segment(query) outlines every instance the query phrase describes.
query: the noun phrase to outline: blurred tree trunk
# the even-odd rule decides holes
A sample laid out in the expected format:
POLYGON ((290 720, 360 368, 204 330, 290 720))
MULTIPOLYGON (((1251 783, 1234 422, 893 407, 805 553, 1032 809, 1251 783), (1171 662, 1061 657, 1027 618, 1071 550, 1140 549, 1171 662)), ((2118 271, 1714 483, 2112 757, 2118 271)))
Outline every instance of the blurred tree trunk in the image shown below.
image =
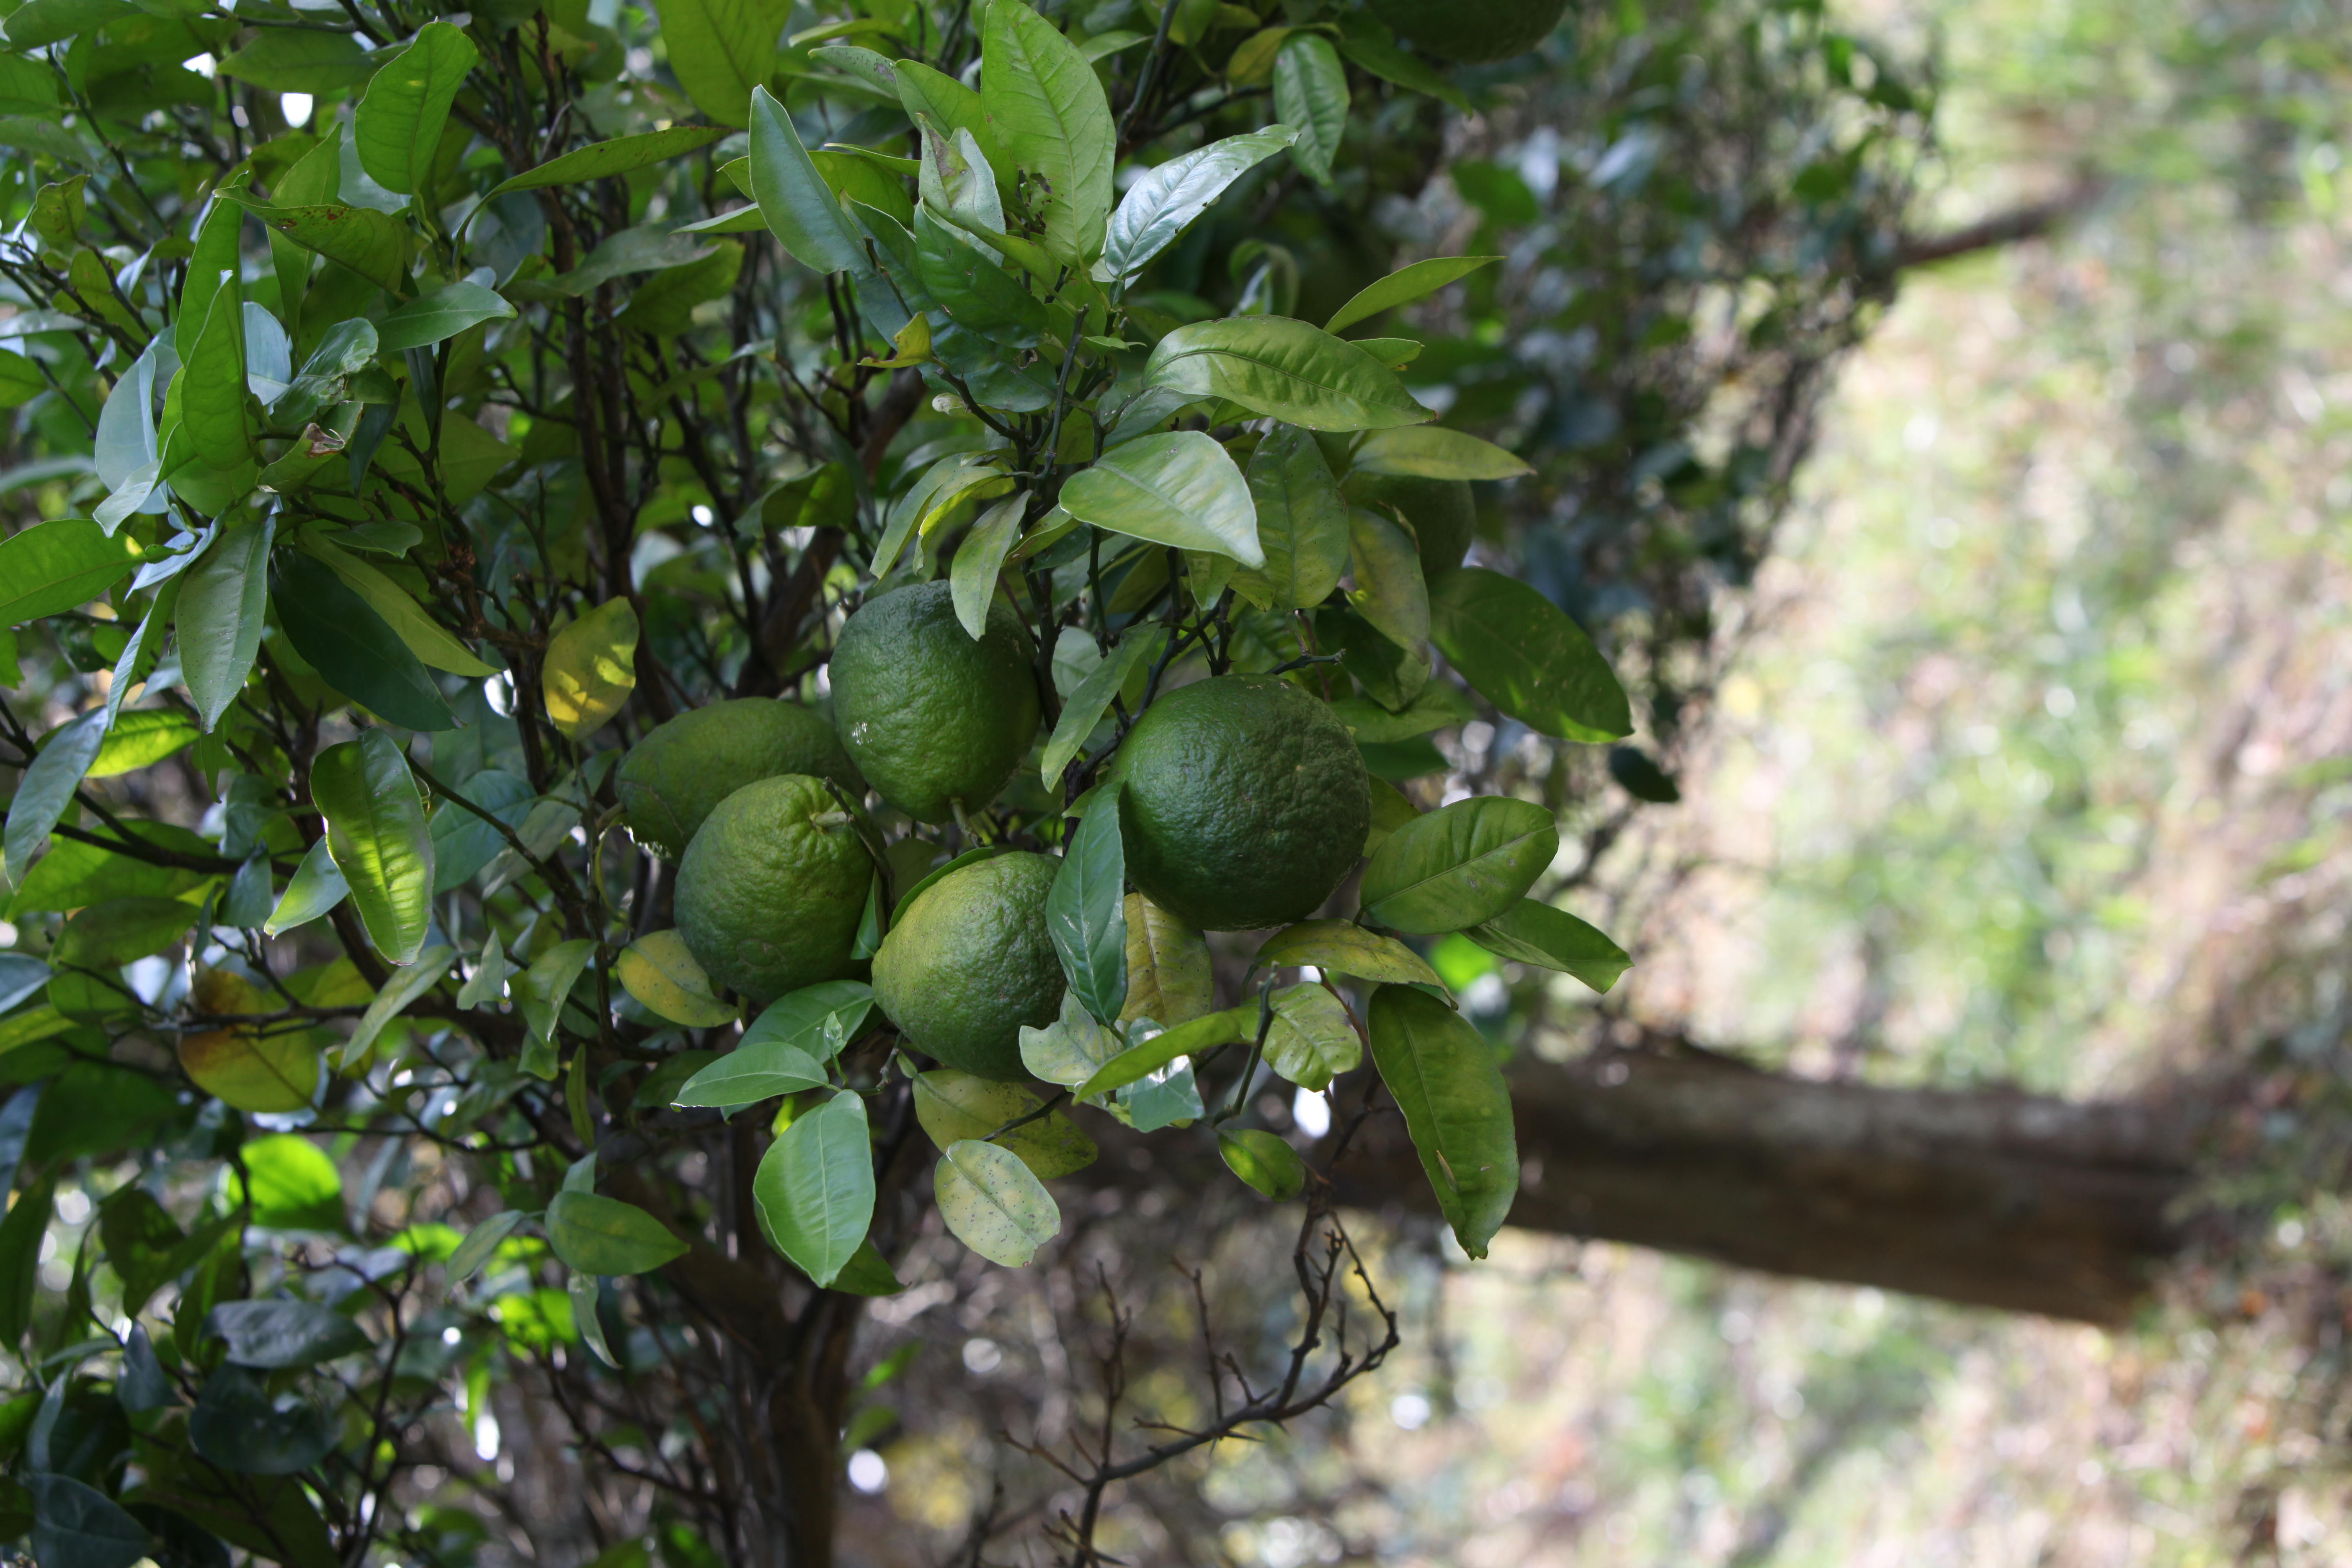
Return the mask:
MULTIPOLYGON (((2183 1237, 2167 1211, 2187 1187, 2199 1115, 2154 1103, 2073 1103, 2000 1089, 1958 1094, 1780 1078, 1711 1055, 1604 1051, 1563 1067, 1527 1065, 1512 1074, 1523 1182, 1510 1223, 1528 1228, 1630 1242, 1781 1274, 1866 1284, 1965 1303, 2103 1323, 2125 1321, 2183 1237)), ((1344 1198, 1358 1204, 1434 1209, 1415 1158, 1395 1115, 1380 1116, 1339 1173, 1344 1198)))

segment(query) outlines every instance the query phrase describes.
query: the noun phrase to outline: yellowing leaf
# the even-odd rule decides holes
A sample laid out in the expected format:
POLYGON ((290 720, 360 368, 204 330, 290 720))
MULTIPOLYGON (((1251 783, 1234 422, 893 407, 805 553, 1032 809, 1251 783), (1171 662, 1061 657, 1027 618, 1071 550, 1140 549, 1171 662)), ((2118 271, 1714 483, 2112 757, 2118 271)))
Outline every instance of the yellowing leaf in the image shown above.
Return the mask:
POLYGON ((550 718, 566 737, 578 741, 608 722, 626 701, 635 686, 634 656, 638 637, 638 622, 626 599, 614 598, 594 608, 557 633, 548 647, 542 671, 542 693, 550 718))
POLYGON ((737 1009, 716 997, 707 973, 688 949, 683 936, 676 930, 662 930, 640 937, 620 954, 614 971, 628 994, 649 1010, 668 1021, 690 1027, 713 1027, 734 1020, 737 1009))

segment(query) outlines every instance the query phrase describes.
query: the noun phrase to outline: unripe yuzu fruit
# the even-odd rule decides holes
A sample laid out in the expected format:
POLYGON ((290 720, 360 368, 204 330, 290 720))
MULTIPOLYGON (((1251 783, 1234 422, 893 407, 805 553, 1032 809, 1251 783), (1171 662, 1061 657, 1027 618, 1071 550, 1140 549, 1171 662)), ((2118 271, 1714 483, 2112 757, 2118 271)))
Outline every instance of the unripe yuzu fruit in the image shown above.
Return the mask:
POLYGON ((855 799, 863 797, 865 785, 830 724, 818 713, 794 703, 759 698, 719 701, 676 716, 653 730, 630 749, 614 781, 626 822, 635 837, 666 858, 676 861, 713 808, 737 789, 761 779, 789 773, 834 780, 855 799))
POLYGON ((916 1048, 951 1068, 995 1079, 1018 1082, 1027 1077, 1020 1054, 1021 1026, 1045 1027, 1057 1018, 1066 981, 1047 929, 1045 906, 1061 862, 1044 855, 1016 851, 974 862, 941 879, 899 912, 874 961, 873 984, 877 1004, 916 1048))
POLYGON ((874 874, 872 860, 851 826, 817 821, 840 808, 822 781, 797 773, 756 781, 730 794, 713 809, 688 846, 677 871, 675 899, 676 925, 712 981, 764 1005, 785 993, 843 975, 850 966, 852 950, 874 874))

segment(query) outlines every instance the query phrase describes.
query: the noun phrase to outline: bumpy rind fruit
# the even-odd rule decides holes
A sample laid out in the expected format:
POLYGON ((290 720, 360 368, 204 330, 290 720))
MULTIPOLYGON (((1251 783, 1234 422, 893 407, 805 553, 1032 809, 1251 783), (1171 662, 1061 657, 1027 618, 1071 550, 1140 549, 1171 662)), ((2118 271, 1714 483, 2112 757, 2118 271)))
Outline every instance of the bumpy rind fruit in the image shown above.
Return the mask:
POLYGON ((1533 50, 1558 25, 1567 9, 1567 0, 1371 0, 1373 11, 1412 42, 1444 58, 1469 64, 1494 63, 1533 50))
POLYGON ((1305 918, 1322 904, 1359 860, 1370 823, 1368 772, 1348 731, 1325 704, 1282 679, 1234 674, 1200 682, 1159 699, 1124 740, 1110 775, 1119 783, 1128 876, 1153 902, 1202 930, 1257 930, 1305 918))
POLYGON ((1021 1026, 1044 1027, 1057 1017, 1066 983, 1046 927, 1045 906, 1060 862, 1044 855, 1013 852, 972 864, 940 879, 899 913, 874 961, 873 982, 877 1004, 915 1047, 949 1067, 1003 1081, 1024 1080, 1019 1039, 1021 1026))
POLYGON ((845 974, 873 876, 872 861, 851 826, 816 821, 839 806, 822 781, 802 774, 785 774, 755 782, 729 795, 708 816, 679 863, 675 900, 677 927, 711 980, 763 1005, 787 992, 845 974))
POLYGON ((667 859, 677 860, 714 808, 736 790, 764 778, 791 773, 835 781, 855 798, 862 798, 866 786, 831 725, 819 714, 797 704, 766 699, 722 700, 677 716, 653 730, 632 748, 616 775, 616 788, 626 823, 636 838, 667 859))
POLYGON ((899 589, 870 602, 850 617, 831 658, 830 675, 836 725, 850 757, 876 790, 919 822, 950 821, 959 801, 968 813, 983 808, 1003 789, 1025 757, 1037 730, 1040 711, 1034 676, 1023 648, 1017 617, 1001 599, 992 605, 981 639, 971 638, 955 617, 950 584, 940 582, 899 589))
POLYGON ((1377 508, 1392 508, 1402 514, 1415 533, 1423 577, 1428 580, 1462 564, 1475 536, 1477 508, 1468 481, 1357 472, 1349 475, 1343 488, 1346 497, 1354 504, 1377 508))

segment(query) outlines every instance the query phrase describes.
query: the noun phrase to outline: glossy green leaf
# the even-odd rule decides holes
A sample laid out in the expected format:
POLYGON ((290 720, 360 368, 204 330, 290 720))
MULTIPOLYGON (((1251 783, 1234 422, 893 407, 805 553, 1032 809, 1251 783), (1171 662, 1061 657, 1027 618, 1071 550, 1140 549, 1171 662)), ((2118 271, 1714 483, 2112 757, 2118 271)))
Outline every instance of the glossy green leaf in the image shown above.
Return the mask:
POLYGON ((1443 574, 1430 584, 1432 638, 1455 670, 1502 712, 1550 737, 1586 742, 1618 740, 1632 731, 1632 717, 1627 696, 1607 662, 1580 627, 1538 590, 1496 571, 1465 566, 1443 574))
POLYGON ((1305 1189, 1306 1169, 1297 1152, 1278 1135, 1262 1129, 1219 1132, 1219 1152, 1228 1168, 1245 1184, 1268 1198, 1282 1202, 1297 1196, 1305 1189))
POLYGON ((289 553, 277 563, 271 590, 281 628, 298 651, 331 687, 389 723, 415 731, 437 731, 453 729, 457 722, 432 677, 408 646, 363 598, 352 592, 327 564, 310 555, 289 553))
POLYGON ((1466 929, 1499 916, 1520 899, 1557 856, 1559 837, 1552 816, 1544 806, 1509 797, 1487 796, 1464 800, 1419 817, 1391 835, 1370 858, 1363 874, 1360 896, 1366 912, 1394 930, 1415 933, 1436 933, 1466 929))
POLYGON ((753 195, 771 231, 796 261, 814 271, 866 273, 872 270, 856 231, 815 166, 783 106, 761 86, 750 89, 751 156, 753 195))
POLYGON ((1023 1268, 1061 1230, 1058 1206, 1026 1164, 1008 1149, 968 1139, 947 1149, 935 1171, 935 1196, 940 1215, 950 1232, 980 1256, 1005 1267, 1023 1268))
POLYGON ((612 720, 627 700, 635 685, 635 658, 639 630, 635 612, 625 598, 614 598, 599 605, 562 629, 551 640, 542 663, 542 694, 549 718, 568 739, 580 740, 612 720))
POLYGON ((1344 64, 1332 42, 1319 33, 1300 30, 1285 37, 1276 57, 1272 76, 1275 112, 1278 121, 1299 127, 1302 132, 1288 151, 1298 168, 1319 184, 1328 185, 1346 127, 1349 100, 1344 64))
POLYGON ((51 963, 59 969, 112 970, 163 951, 181 941, 198 913, 196 906, 169 898, 135 897, 106 900, 77 911, 58 934, 51 951, 51 963))
POLYGON ((775 75, 779 39, 792 11, 785 0, 663 0, 658 5, 659 30, 667 50, 670 68, 694 106, 720 125, 740 127, 752 123, 754 94, 775 75))
POLYGON ((36 1473, 26 1478, 35 1510, 31 1539, 32 1560, 46 1568, 128 1568, 148 1557, 152 1545, 147 1531, 140 1522, 101 1492, 68 1476, 36 1473))
POLYGON ((681 1107, 709 1107, 728 1110, 825 1085, 827 1078, 818 1058, 797 1046, 777 1039, 748 1040, 693 1075, 674 1095, 672 1104, 681 1107))
POLYGON ((51 830, 71 805, 77 790, 101 750, 106 732, 104 710, 92 710, 52 731, 21 777, 7 807, 5 839, 0 841, 0 856, 5 856, 5 876, 12 888, 22 884, 36 858, 48 843, 51 830))
POLYGON ((194 741, 198 732, 192 720, 175 710, 142 710, 117 716, 86 776, 95 779, 111 777, 142 769, 171 756, 194 741))
POLYGON ((478 50, 461 29, 444 20, 425 24, 404 48, 377 70, 352 116, 352 135, 361 167, 384 189, 401 195, 416 194, 427 176, 452 105, 466 78, 478 61, 478 50))
POLYGON ((1531 475, 1533 468, 1516 455, 1477 437, 1440 426, 1429 426, 1415 428, 1382 430, 1367 437, 1354 453, 1354 471, 1457 480, 1502 480, 1531 475))
POLYGON ((1438 99, 1467 115, 1474 107, 1467 96, 1434 67, 1367 30, 1339 38, 1338 47, 1349 61, 1375 77, 1413 92, 1438 99))
POLYGON ((41 1250, 52 1213, 57 1177, 51 1174, 17 1194, 0 1222, 0 1346, 16 1354, 30 1322, 37 1283, 41 1250))
POLYGON ((1129 893, 1125 900, 1127 960, 1129 983, 1127 1001, 1118 1016, 1122 1022, 1147 1017, 1171 1027, 1213 1011, 1213 977, 1210 954, 1204 937, 1173 914, 1151 903, 1142 893, 1129 893))
POLYGON ((332 259, 380 287, 398 293, 405 284, 411 232, 397 218, 374 209, 331 203, 280 206, 226 193, 222 199, 235 202, 258 217, 270 229, 299 246, 332 259))
POLYGON ((27 51, 68 39, 114 21, 137 16, 136 8, 121 0, 29 0, 27 4, 11 15, 5 25, 5 36, 10 49, 27 51))
POLYGON ((517 310, 496 291, 478 283, 463 279, 446 284, 393 310, 375 324, 379 351, 389 354, 433 345, 484 321, 515 317, 517 310))
POLYGON ((1016 170, 1037 180, 1030 211, 1043 219, 1047 250, 1084 268, 1101 254, 1113 196, 1113 166, 1118 136, 1107 96, 1095 68, 1075 44, 1026 4, 991 4, 984 25, 981 94, 997 146, 1010 162, 1007 177, 1016 170))
POLYGON ((1429 602, 1416 542, 1399 523, 1373 510, 1360 507, 1349 510, 1349 534, 1356 586, 1348 600, 1358 615, 1401 647, 1416 648, 1428 639, 1430 618, 1429 602))
POLYGON ((950 137, 961 132, 971 133, 997 177, 1001 201, 1013 199, 1014 171, 998 138, 980 92, 959 80, 919 61, 902 58, 893 62, 891 68, 900 101, 910 121, 919 125, 927 121, 942 134, 950 137))
MULTIPOLYGON (((918 262, 922 287, 959 326, 992 339, 1015 342, 1043 334, 1049 325, 1046 310, 993 253, 980 248, 963 230, 936 218, 928 208, 917 214, 918 262)), ((934 338, 935 350, 947 346, 940 338, 934 338)))
POLYGON ((1381 313, 1421 300, 1503 258, 1491 256, 1432 258, 1406 265, 1358 292, 1325 323, 1325 330, 1335 333, 1381 313))
POLYGON ((439 944, 425 949, 413 964, 392 974, 370 1004, 341 1050, 340 1062, 346 1072, 362 1062, 382 1031, 413 1003, 426 994, 448 973, 457 958, 455 947, 439 944))
POLYGON ((1333 713, 1360 744, 1387 744, 1405 741, 1468 721, 1476 715, 1466 699, 1448 684, 1433 681, 1423 687, 1409 704, 1393 711, 1364 698, 1342 698, 1330 704, 1333 713))
POLYGON ((302 93, 319 97, 343 91, 366 82, 381 63, 375 53, 363 47, 352 33, 320 29, 270 27, 254 30, 248 42, 219 61, 217 73, 273 93, 302 93))
POLYGON ((763 1155, 754 1179, 753 1194, 760 1221, 771 1243, 820 1288, 832 1286, 865 1241, 873 1216, 876 1191, 868 1119, 861 1096, 841 1091, 815 1110, 795 1118, 763 1155))
MULTIPOLYGON (((824 982, 789 993, 771 1004, 743 1034, 742 1047, 772 1041, 797 1047, 819 1062, 828 1061, 845 1045, 857 1039, 873 1010, 873 990, 862 981, 840 980, 824 982)), ((911 894, 901 894, 899 906, 903 909, 911 894)))
POLYGON ((1395 938, 1370 931, 1347 921, 1328 920, 1299 922, 1275 933, 1261 945, 1253 961, 1254 967, 1265 970, 1297 966, 1312 966, 1325 972, 1381 983, 1443 984, 1440 975, 1418 954, 1395 938))
POLYGON ((651 1215, 635 1205, 590 1192, 563 1191, 549 1205, 545 1223, 548 1242, 559 1259, 581 1274, 605 1277, 631 1276, 651 1271, 687 1253, 688 1246, 651 1215))
POLYGON ((1331 431, 1379 430, 1426 422, 1433 415, 1416 402, 1395 374, 1360 348, 1303 321, 1279 316, 1247 316, 1192 323, 1170 332, 1154 348, 1145 368, 1145 384, 1198 397, 1223 397, 1250 411, 1312 430, 1331 431))
POLYGON ((97 523, 82 519, 68 518, 33 524, 0 542, 0 627, 22 624, 78 607, 101 596, 140 563, 141 548, 128 537, 110 538, 97 523))
POLYGON ((1069 1174, 1093 1163, 1098 1152, 1091 1139, 1058 1109, 992 1140, 990 1135, 1042 1110, 1044 1102, 1027 1089, 950 1069, 936 1069, 917 1075, 913 1085, 915 1110, 923 1131, 941 1152, 964 1140, 991 1141, 1016 1154, 1042 1180, 1069 1174))
POLYGON ((385 622, 423 665, 473 679, 485 679, 499 672, 479 659, 409 595, 381 570, 331 542, 314 531, 305 531, 298 543, 306 553, 328 566, 344 586, 359 595, 385 622))
POLYGON ((1072 517, 1113 532, 1182 549, 1218 552, 1255 568, 1264 565, 1265 556, 1258 540, 1255 510, 1247 480, 1223 448, 1203 432, 1185 431, 1146 437, 1114 448, 1066 482, 1059 500, 1072 517))
POLYGON ((1067 696, 1042 755, 1041 777, 1049 789, 1059 784, 1061 776, 1140 663, 1164 643, 1163 632, 1156 624, 1129 627, 1110 653, 1086 676, 1067 696))
POLYGON ((205 729, 210 732, 242 688, 257 657, 264 626, 272 520, 235 517, 221 523, 218 535, 184 575, 174 619, 184 679, 205 729))
POLYGON ((433 878, 433 847, 422 800, 399 747, 381 730, 368 729, 356 740, 327 748, 313 760, 310 775, 311 796, 325 816, 330 850, 347 884, 372 943, 391 963, 404 966, 417 960, 428 930, 433 878))
POLYGON ((1303 984, 1280 989, 1272 998, 1272 1019, 1266 1033, 1265 1062, 1281 1078, 1316 1092, 1327 1089, 1335 1078, 1353 1069, 1361 1059, 1361 1042, 1340 998, 1318 984, 1303 984))
MULTIPOLYGON (((685 126, 611 138, 574 150, 503 182, 489 193, 487 201, 514 191, 551 187, 614 176, 654 165, 709 145, 729 134, 726 126, 685 126)), ((670 41, 673 52, 677 46, 674 35, 670 41)), ((748 105, 748 88, 743 100, 748 105)))
MULTIPOLYGON (((572 939, 558 943, 539 955, 512 987, 512 994, 536 1047, 544 1052, 552 1040, 562 1005, 595 951, 595 943, 586 939, 572 939)), ((554 1068, 551 1053, 536 1062, 527 1051, 525 1067, 543 1079, 552 1079, 554 1068)))
POLYGON ((329 913, 349 895, 349 885, 331 858, 327 840, 323 837, 311 846, 262 927, 265 934, 274 937, 329 913))
MULTIPOLYGON (((971 232, 1003 234, 1005 224, 998 182, 985 151, 971 129, 960 129, 945 134, 927 118, 919 122, 924 151, 919 164, 919 189, 925 213, 971 232)), ((902 192, 895 201, 877 201, 860 195, 867 204, 896 217, 905 202, 902 192)), ((911 207, 900 221, 911 228, 915 221, 911 207)))
POLYGON ((1128 990, 1124 905, 1125 858, 1118 800, 1118 784, 1113 783, 1097 792, 1095 804, 1070 836, 1045 904, 1045 923, 1070 987, 1095 1016, 1106 1022, 1119 1017, 1128 990))
POLYGON ((1186 1058, 1217 1046, 1254 1038, 1258 1020, 1255 1005, 1212 1014, 1167 1029, 1117 1055, 1075 1089, 1076 1098, 1086 1101, 1139 1081, 1186 1058))
POLYGON ((500 1245, 525 1216, 520 1210, 504 1210, 475 1225, 445 1263, 446 1290, 452 1292, 488 1263, 500 1245))
POLYGON ((243 298, 231 268, 224 285, 216 290, 180 377, 184 430, 205 462, 215 467, 228 467, 250 454, 253 430, 247 409, 248 395, 243 298))
POLYGON ((1396 1101, 1442 1210, 1465 1251, 1474 1258, 1486 1257, 1487 1243, 1507 1216, 1517 1189, 1519 1167, 1509 1100, 1494 1047, 1467 1021, 1426 993, 1406 986, 1382 985, 1374 994, 1369 1012, 1372 1056, 1383 1083, 1396 1101))
POLYGON ((614 973, 629 994, 649 1010, 671 1022, 696 1028, 711 1027, 734 1021, 739 1009, 716 996, 709 976, 687 947, 683 935, 667 929, 642 935, 625 948, 614 963, 614 973))
POLYGON ((302 1368, 370 1350, 370 1341, 350 1319, 323 1306, 295 1300, 244 1300, 215 1306, 205 1318, 205 1332, 225 1342, 226 1359, 241 1366, 268 1370, 302 1368))
POLYGON ((1295 426, 1282 425, 1262 441, 1251 458, 1247 474, 1274 609, 1312 608, 1327 600, 1349 565, 1350 547, 1349 508, 1313 435, 1295 426))
POLYGON ((1534 900, 1522 899, 1494 919, 1468 930, 1471 940, 1501 957, 1568 973, 1600 993, 1607 993, 1632 963, 1630 956, 1602 931, 1568 912, 1534 900))
POLYGON ((1101 261, 1095 273, 1104 282, 1129 283, 1244 173, 1297 141, 1300 132, 1293 125, 1277 124, 1260 131, 1224 139, 1150 167, 1129 188, 1108 223, 1101 261))
POLYGON ((331 1157, 309 1139, 292 1132, 247 1142, 239 1155, 249 1187, 232 1170, 226 1179, 226 1197, 232 1205, 249 1203, 252 1224, 268 1228, 337 1232, 347 1227, 340 1175, 331 1157))
POLYGON ((1029 497, 1019 493, 993 506, 974 521, 958 549, 950 568, 951 600, 960 624, 976 642, 984 631, 989 605, 997 592, 1000 573, 1013 543, 1018 540, 1029 497))

